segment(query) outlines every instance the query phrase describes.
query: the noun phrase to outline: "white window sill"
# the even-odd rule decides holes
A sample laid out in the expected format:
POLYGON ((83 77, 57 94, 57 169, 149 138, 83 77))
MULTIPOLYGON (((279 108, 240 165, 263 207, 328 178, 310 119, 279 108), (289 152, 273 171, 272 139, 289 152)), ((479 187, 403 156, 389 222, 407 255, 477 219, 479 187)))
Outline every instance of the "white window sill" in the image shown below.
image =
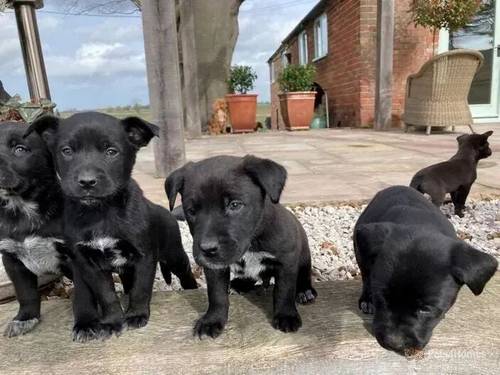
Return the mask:
POLYGON ((315 57, 312 61, 312 62, 316 62, 323 59, 328 56, 328 54, 324 54, 324 55, 317 57, 315 57))

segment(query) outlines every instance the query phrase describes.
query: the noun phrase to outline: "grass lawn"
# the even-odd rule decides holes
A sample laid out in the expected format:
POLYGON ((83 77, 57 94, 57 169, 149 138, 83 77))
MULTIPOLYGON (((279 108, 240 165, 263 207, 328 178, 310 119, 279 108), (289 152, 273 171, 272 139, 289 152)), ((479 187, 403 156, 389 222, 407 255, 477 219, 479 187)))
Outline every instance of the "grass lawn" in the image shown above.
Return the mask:
MULTIPOLYGON (((96 109, 96 111, 108 114, 114 116, 118 118, 124 118, 130 116, 137 116, 142 118, 148 121, 152 121, 150 109, 149 107, 139 107, 135 108, 131 106, 129 107, 122 107, 106 108, 96 109)), ((262 122, 260 123, 265 124, 266 117, 270 116, 270 103, 258 103, 257 112, 257 122, 262 122)), ((68 117, 76 112, 70 111, 64 111, 60 113, 62 117, 68 117)))

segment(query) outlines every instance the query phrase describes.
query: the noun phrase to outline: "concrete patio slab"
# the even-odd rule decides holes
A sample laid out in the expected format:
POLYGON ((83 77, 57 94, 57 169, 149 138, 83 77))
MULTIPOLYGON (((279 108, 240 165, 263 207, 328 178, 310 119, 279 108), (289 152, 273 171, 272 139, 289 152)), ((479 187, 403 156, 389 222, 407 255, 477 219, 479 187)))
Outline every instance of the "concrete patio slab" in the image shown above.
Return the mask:
MULTIPOLYGON (((36 330, 26 336, 8 339, 0 337, 0 374, 9 374, 166 374, 382 374, 386 373, 459 374, 498 374, 500 345, 500 337, 497 329, 500 325, 500 277, 496 276, 490 282, 481 296, 476 297, 464 286, 455 305, 436 329, 422 359, 410 360, 381 348, 369 332, 371 318, 358 313, 357 300, 360 290, 360 281, 328 282, 317 284, 319 296, 315 304, 299 308, 304 325, 298 333, 285 334, 273 329, 269 321, 271 314, 271 292, 264 296, 231 296, 229 323, 223 335, 215 340, 209 339, 199 340, 192 337, 192 324, 206 308, 206 291, 164 292, 153 295, 151 320, 146 328, 126 332, 120 337, 103 342, 73 343, 70 338, 72 323, 70 302, 66 299, 42 303, 43 320, 36 330)), ((4 326, 17 308, 16 302, 0 306, 0 324, 4 326)))
MULTIPOLYGON (((400 131, 380 132, 364 129, 342 129, 313 130, 304 132, 276 132, 205 137, 186 142, 187 160, 195 161, 221 154, 241 156, 248 154, 269 158, 283 164, 288 170, 289 176, 282 200, 286 203, 320 203, 350 200, 369 200, 379 189, 396 184, 408 184, 415 172, 428 165, 447 159, 455 153, 457 146, 456 137, 462 133, 441 132, 427 136, 423 133, 404 133, 400 131)), ((478 179, 472 190, 472 196, 478 197, 485 194, 500 194, 500 126, 492 124, 475 126, 477 132, 499 129, 490 139, 493 156, 486 160, 480 162, 478 169, 478 179)), ((154 168, 152 150, 150 146, 139 153, 134 175, 144 189, 147 196, 154 201, 163 205, 167 204, 162 180, 154 178, 154 168)), ((464 127, 463 132, 469 132, 464 127)))

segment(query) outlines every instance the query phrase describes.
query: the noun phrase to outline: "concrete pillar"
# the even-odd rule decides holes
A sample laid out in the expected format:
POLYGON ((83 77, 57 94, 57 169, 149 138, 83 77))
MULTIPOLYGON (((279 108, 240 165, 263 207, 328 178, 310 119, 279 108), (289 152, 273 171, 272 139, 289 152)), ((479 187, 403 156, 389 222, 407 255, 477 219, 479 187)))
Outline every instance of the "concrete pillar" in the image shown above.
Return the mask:
POLYGON ((378 0, 377 9, 377 53, 376 76, 375 118, 374 128, 377 130, 387 130, 391 128, 392 122, 392 92, 393 70, 393 51, 394 29, 394 0, 378 0))
POLYGON ((28 87, 31 99, 35 103, 39 103, 41 98, 51 100, 46 71, 42 52, 40 39, 35 10, 43 7, 43 0, 8 0, 7 6, 14 9, 15 13, 27 79, 28 87))
POLYGON ((160 129, 160 139, 154 143, 156 177, 164 177, 185 163, 184 124, 179 63, 179 52, 176 25, 176 10, 174 1, 155 0, 143 1, 142 8, 142 15, 148 84, 150 103, 153 121, 160 129))

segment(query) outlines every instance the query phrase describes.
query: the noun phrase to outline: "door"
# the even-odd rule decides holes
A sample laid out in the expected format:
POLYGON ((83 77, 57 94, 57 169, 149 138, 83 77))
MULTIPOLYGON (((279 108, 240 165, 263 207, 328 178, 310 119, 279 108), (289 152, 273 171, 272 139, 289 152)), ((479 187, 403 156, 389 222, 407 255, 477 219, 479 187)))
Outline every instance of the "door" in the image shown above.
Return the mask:
POLYGON ((500 8, 499 1, 491 0, 482 0, 482 8, 466 27, 455 32, 449 33, 446 31, 440 33, 440 50, 450 50, 460 48, 474 49, 480 51, 484 57, 484 64, 474 78, 469 95, 469 102, 473 117, 479 119, 484 119, 488 118, 496 120, 499 116, 500 74, 500 8))

